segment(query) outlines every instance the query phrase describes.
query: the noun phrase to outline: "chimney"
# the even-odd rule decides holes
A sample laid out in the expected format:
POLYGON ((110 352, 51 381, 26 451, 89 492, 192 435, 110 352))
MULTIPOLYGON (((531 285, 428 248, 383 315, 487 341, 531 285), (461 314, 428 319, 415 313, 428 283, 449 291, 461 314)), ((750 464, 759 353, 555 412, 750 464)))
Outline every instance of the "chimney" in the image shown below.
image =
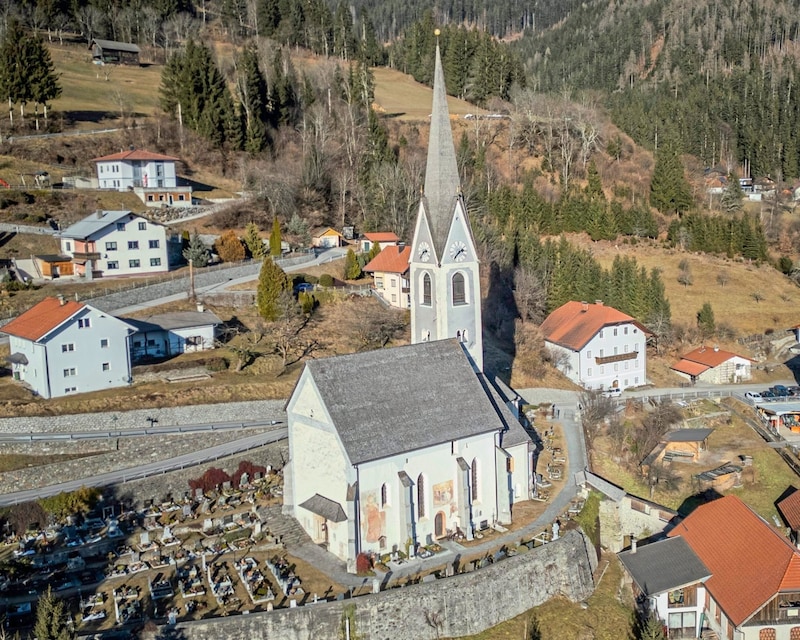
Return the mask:
POLYGON ((633 534, 631 536, 631 554, 635 554, 637 551, 637 541, 633 534))
POLYGON ((199 313, 204 313, 204 306, 202 303, 198 303, 196 308, 199 313))
POLYGON ((587 312, 588 310, 588 304, 586 301, 582 301, 581 304, 581 312, 587 312))
POLYGON ((64 295, 62 294, 58 294, 57 297, 60 306, 64 306, 66 303, 66 299, 64 295))
POLYGON ((601 300, 595 300, 595 304, 598 306, 603 306, 603 301, 601 300))
POLYGON ((717 345, 714 346, 714 351, 717 352, 719 351, 719 346, 717 345))
POLYGON ((101 210, 97 210, 95 213, 97 218, 100 219, 102 219, 103 215, 103 211, 101 210))

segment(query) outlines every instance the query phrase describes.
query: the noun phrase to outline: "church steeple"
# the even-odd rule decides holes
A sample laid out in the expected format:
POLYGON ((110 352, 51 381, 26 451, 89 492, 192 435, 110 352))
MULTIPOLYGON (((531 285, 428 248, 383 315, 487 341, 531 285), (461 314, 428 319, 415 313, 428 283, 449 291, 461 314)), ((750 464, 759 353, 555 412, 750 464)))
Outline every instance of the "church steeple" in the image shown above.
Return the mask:
POLYGON ((429 226, 437 256, 441 261, 445 248, 445 244, 451 224, 455 202, 460 194, 460 182, 452 133, 439 45, 437 38, 433 91, 433 100, 424 189, 429 226))

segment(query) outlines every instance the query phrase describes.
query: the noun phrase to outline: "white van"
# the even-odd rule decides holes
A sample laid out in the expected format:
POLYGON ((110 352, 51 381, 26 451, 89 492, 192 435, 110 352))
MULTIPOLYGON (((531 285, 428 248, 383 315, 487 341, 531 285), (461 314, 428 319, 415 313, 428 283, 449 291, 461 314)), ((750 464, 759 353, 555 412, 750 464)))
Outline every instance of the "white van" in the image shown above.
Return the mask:
POLYGON ((611 398, 620 398, 622 391, 622 389, 618 387, 613 387, 603 391, 603 396, 611 398))

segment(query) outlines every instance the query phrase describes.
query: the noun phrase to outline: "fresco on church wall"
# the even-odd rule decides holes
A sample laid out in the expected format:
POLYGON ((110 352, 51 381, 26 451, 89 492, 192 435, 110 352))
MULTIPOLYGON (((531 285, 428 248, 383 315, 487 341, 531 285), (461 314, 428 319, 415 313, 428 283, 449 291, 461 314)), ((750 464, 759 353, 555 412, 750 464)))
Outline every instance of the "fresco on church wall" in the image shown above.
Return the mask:
POLYGON ((380 505, 378 495, 378 491, 368 491, 363 494, 363 513, 361 525, 362 533, 367 543, 377 543, 381 537, 385 536, 386 520, 386 513, 380 509, 380 505))
POLYGON ((453 490, 453 480, 448 480, 448 481, 433 485, 433 506, 442 506, 450 504, 454 497, 453 490))

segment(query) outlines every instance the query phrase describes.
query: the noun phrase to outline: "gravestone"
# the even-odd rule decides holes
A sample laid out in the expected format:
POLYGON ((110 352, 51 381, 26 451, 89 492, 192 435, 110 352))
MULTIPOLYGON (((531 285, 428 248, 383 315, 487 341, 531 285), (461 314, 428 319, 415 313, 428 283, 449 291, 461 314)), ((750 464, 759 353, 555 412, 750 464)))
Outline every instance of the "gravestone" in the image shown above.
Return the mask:
POLYGON ((201 500, 199 499, 203 499, 204 496, 203 489, 198 487, 197 489, 196 487, 194 494, 196 499, 201 500))
POLYGON ((249 475, 245 472, 241 474, 239 486, 241 486, 240 487, 244 485, 245 486, 249 484, 249 475))
POLYGON ((142 532, 140 535, 140 543, 143 547, 150 544, 150 539, 149 532, 142 532))
POLYGON ((212 520, 207 518, 208 519, 204 519, 202 529, 205 533, 213 528, 213 522, 212 520))

